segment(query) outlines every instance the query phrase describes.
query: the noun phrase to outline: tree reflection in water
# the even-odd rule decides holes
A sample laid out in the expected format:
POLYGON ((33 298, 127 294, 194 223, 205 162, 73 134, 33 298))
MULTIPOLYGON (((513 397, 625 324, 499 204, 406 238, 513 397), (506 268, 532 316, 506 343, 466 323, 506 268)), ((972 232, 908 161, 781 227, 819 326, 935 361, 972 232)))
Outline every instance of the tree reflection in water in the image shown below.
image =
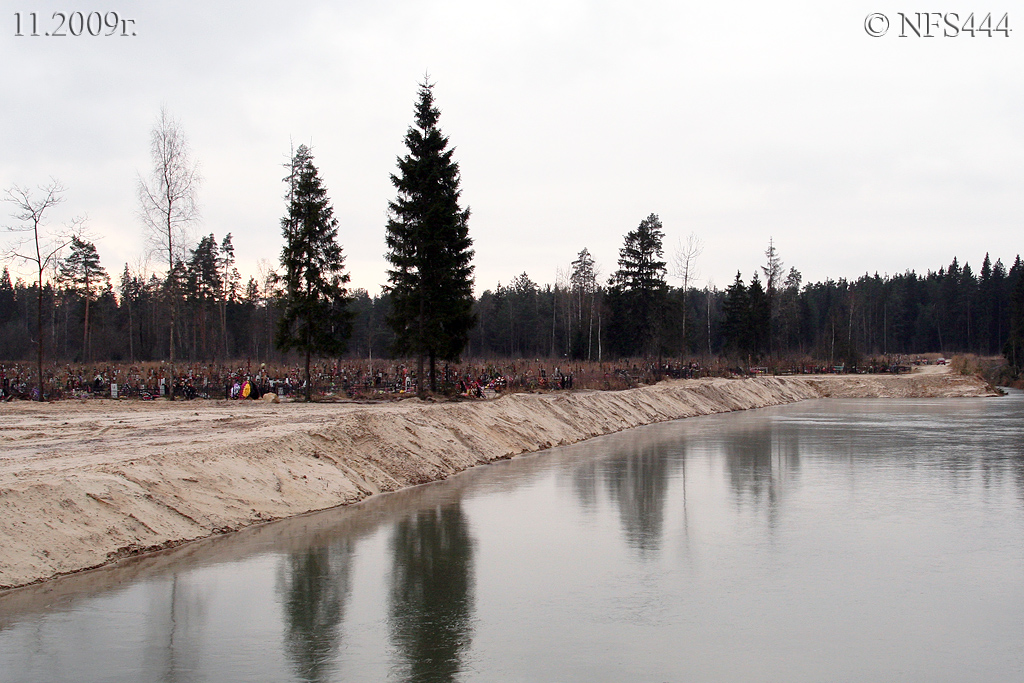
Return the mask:
POLYGON ((599 509, 600 491, 603 487, 609 500, 617 506, 626 544, 644 557, 655 555, 661 549, 666 502, 673 470, 685 465, 685 445, 667 441, 659 435, 639 433, 634 442, 616 451, 612 457, 596 461, 583 461, 574 467, 572 473, 572 488, 578 503, 585 511, 595 512, 599 509))
POLYGON ((350 566, 352 551, 349 541, 340 541, 331 545, 311 548, 290 555, 281 577, 285 628, 285 650, 295 670, 298 680, 313 683, 330 680, 340 642, 340 627, 344 614, 345 603, 350 590, 350 566))
POLYGON ((470 645, 472 634, 473 602, 472 542, 467 521, 460 504, 456 503, 418 511, 396 523, 391 543, 393 556, 390 597, 391 603, 390 628, 392 641, 398 650, 405 670, 401 680, 413 683, 455 680, 461 669, 461 658, 470 645))
POLYGON ((662 445, 651 445, 645 444, 633 451, 608 461, 604 466, 604 478, 610 497, 618 506, 626 543, 644 556, 656 554, 660 550, 663 532, 665 508, 671 473, 669 460, 662 445))
POLYGON ((768 515, 769 527, 774 528, 784 496, 794 476, 799 472, 800 460, 800 440, 796 430, 777 430, 773 422, 726 431, 722 436, 723 448, 729 480, 738 504, 743 504, 745 497, 756 508, 764 507, 768 515))
POLYGON ((1011 467, 1013 468, 1018 489, 1018 494, 1023 506, 1024 504, 1024 447, 1019 455, 1011 460, 1011 467))
POLYGON ((203 646, 209 636, 206 632, 208 590, 174 573, 169 581, 154 582, 154 589, 149 594, 148 617, 146 621, 147 631, 143 656, 143 668, 158 680, 168 683, 188 683, 201 679, 200 668, 203 646))

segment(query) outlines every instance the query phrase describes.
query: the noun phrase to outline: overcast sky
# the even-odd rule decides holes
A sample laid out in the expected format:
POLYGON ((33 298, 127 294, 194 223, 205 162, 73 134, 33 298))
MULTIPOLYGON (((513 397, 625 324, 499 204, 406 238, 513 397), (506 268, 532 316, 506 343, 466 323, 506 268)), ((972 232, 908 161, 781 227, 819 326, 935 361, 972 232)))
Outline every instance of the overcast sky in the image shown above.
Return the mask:
MULTIPOLYGON (((434 80, 441 127, 456 148, 475 251, 477 292, 524 272, 547 284, 586 246, 606 277, 614 269, 624 234, 653 212, 663 221, 667 256, 691 231, 704 241, 700 280, 724 288, 739 269, 748 280, 772 237, 786 266, 800 269, 806 281, 939 268, 956 256, 978 269, 986 251, 1007 261, 1024 250, 1024 13, 1019 6, 932 2, 907 5, 882 0, 830 3, 793 0, 721 3, 568 1, 390 0, 347 2, 120 2, 0 0, 0 141, 0 188, 61 180, 67 201, 52 213, 52 226, 86 213, 104 265, 113 277, 145 252, 136 191, 138 174, 150 172, 149 135, 162 106, 179 119, 202 171, 200 235, 232 233, 242 275, 255 274, 260 259, 278 265, 284 168, 292 142, 310 144, 335 208, 352 284, 376 292, 385 280, 384 227, 391 180, 424 72, 434 80), (900 37, 899 12, 921 11, 1010 14, 1010 36, 900 37), (37 12, 40 34, 57 28, 52 11, 115 11, 134 22, 135 37, 15 37, 15 13, 37 12), (889 16, 890 31, 877 39, 866 34, 865 17, 875 11, 889 16)), ((10 224, 10 205, 0 205, 0 224, 10 224)))

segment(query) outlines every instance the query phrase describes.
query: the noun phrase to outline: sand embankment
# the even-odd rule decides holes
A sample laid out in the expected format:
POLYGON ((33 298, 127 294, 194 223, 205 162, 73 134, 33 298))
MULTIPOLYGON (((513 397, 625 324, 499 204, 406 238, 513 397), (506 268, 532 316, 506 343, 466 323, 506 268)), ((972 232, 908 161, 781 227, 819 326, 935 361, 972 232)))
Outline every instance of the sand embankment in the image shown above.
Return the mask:
POLYGON ((488 402, 428 403, 416 399, 380 405, 237 402, 157 403, 90 401, 47 404, 11 403, 0 407, 0 588, 18 586, 107 563, 142 551, 161 548, 274 519, 356 502, 370 495, 440 479, 479 464, 664 420, 783 404, 817 397, 992 395, 981 381, 949 375, 920 378, 916 376, 893 378, 830 377, 676 381, 626 391, 512 395, 488 402))
POLYGON ((820 375, 801 378, 813 386, 822 397, 837 398, 941 398, 997 396, 998 391, 974 375, 960 375, 950 372, 949 366, 925 366, 908 375, 893 376, 887 375, 820 375))

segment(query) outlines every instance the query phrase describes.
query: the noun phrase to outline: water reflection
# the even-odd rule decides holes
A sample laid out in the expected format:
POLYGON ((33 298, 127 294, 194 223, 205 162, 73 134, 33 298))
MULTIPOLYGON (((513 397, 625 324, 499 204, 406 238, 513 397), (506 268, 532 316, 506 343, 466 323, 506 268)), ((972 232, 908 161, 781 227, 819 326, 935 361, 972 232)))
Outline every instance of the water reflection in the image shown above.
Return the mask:
POLYGON ((681 507, 683 536, 690 532, 688 487, 695 484, 699 488, 713 485, 704 469, 688 474, 695 464, 710 457, 723 463, 725 477, 737 505, 752 511, 765 511, 770 528, 775 525, 787 492, 795 486, 800 467, 801 431, 798 427, 775 422, 767 412, 746 415, 715 416, 692 423, 692 430, 671 424, 657 425, 633 431, 629 439, 607 440, 613 454, 601 460, 584 460, 574 465, 571 475, 571 486, 578 505, 589 514, 599 514, 603 491, 618 513, 624 542, 643 559, 651 559, 659 553, 665 541, 666 505, 674 495, 681 507), (688 476, 697 476, 696 482, 688 482, 688 476))
POLYGON ((571 488, 578 505, 586 512, 595 513, 599 508, 600 500, 597 473, 598 463, 591 461, 576 464, 571 470, 571 488))
POLYGON ((660 550, 663 532, 666 500, 671 472, 663 447, 659 444, 643 444, 631 452, 624 452, 607 462, 604 468, 604 481, 611 498, 617 505, 626 543, 643 557, 653 555, 660 550))
POLYGON ((391 543, 392 559, 390 596, 390 636, 401 661, 396 666, 403 680, 411 683, 453 681, 462 669, 462 659, 471 644, 473 611, 473 544, 466 516, 459 501, 413 512, 395 524, 391 543))
POLYGON ((1018 496, 1019 497, 1023 508, 1024 506, 1024 453, 1020 453, 1013 459, 1014 467, 1014 478, 1017 485, 1018 496))
POLYGON ((310 548, 288 556, 280 581, 285 631, 284 641, 285 649, 298 680, 313 683, 329 680, 341 638, 340 627, 344 614, 344 606, 350 590, 351 540, 340 539, 331 545, 310 548))
POLYGON ((720 438, 730 485, 738 502, 748 498, 756 507, 764 506, 769 516, 769 526, 773 525, 785 493, 799 470, 800 458, 799 430, 793 429, 786 430, 778 429, 775 422, 762 420, 745 428, 725 432, 720 438))
POLYGON ((610 457, 598 460, 588 459, 574 464, 571 473, 571 487, 578 505, 585 511, 593 514, 600 512, 602 489, 617 509, 624 540, 627 546, 637 551, 641 558, 651 557, 660 550, 664 534, 665 508, 674 466, 685 466, 685 445, 664 435, 657 427, 642 432, 635 432, 629 441, 621 440, 610 457))
POLYGON ((154 673, 160 681, 171 683, 189 683, 202 679, 200 665, 203 645, 206 639, 207 598, 203 587, 193 585, 186 579, 175 573, 169 581, 155 585, 149 595, 149 617, 146 621, 147 635, 143 655, 144 669, 154 673))

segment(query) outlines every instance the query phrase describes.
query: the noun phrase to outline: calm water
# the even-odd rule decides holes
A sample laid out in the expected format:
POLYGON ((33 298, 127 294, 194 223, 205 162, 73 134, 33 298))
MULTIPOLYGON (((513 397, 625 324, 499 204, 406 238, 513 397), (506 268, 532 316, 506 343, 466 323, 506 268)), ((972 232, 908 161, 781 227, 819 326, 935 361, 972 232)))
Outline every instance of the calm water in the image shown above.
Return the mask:
POLYGON ((989 400, 823 401, 656 425, 475 470, 445 482, 368 501, 357 507, 277 523, 133 562, 0 597, 0 681, 468 681, 521 682, 568 681, 992 682, 1024 680, 1024 400, 1016 394, 989 400))

